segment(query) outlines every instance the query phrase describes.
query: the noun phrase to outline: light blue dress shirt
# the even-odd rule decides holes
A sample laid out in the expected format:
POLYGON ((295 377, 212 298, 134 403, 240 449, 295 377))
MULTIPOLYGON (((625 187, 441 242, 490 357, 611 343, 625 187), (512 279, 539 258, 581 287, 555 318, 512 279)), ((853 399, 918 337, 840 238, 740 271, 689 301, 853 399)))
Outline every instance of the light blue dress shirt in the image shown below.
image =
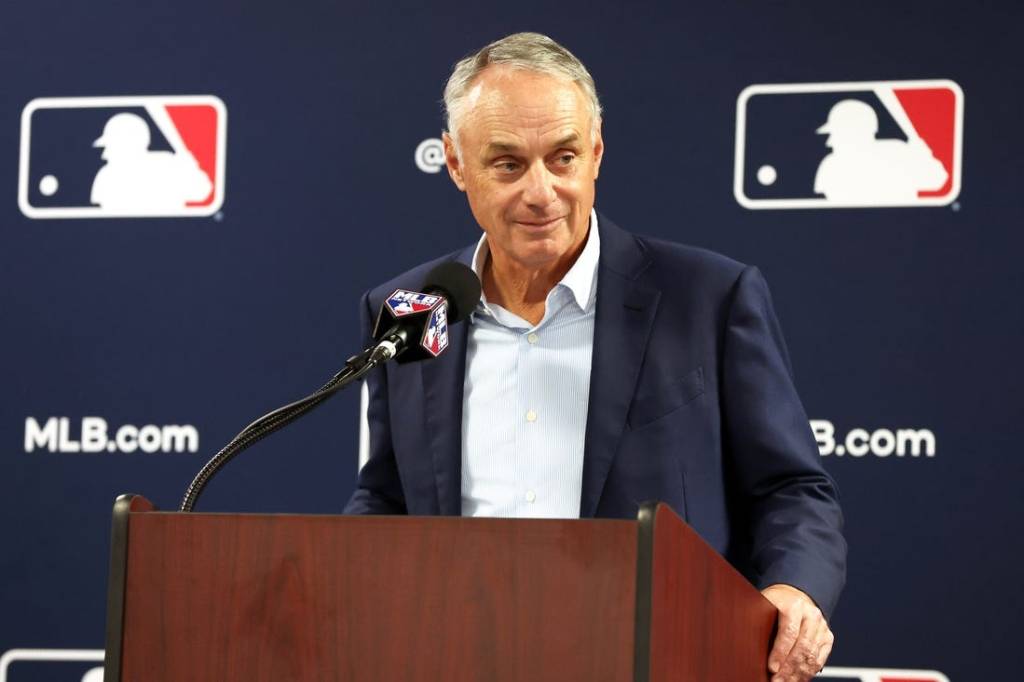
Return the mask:
MULTIPOLYGON (((588 410, 600 245, 596 212, 591 212, 588 240, 576 262, 546 298, 544 318, 535 326, 496 304, 488 303, 484 294, 470 318, 465 374, 462 434, 462 515, 527 518, 579 518, 585 431, 588 410)), ((477 245, 472 267, 479 277, 490 254, 485 234, 477 245)))

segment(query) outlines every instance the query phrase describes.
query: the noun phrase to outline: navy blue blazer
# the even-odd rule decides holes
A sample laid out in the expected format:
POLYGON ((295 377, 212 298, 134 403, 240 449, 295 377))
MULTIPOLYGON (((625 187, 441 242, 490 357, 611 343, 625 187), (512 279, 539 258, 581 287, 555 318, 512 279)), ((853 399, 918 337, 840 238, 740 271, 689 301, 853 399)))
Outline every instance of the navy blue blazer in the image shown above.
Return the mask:
MULTIPOLYGON (((582 478, 581 517, 635 518, 641 501, 666 501, 712 546, 760 588, 777 582, 794 585, 808 594, 830 616, 845 580, 846 547, 836 486, 822 466, 810 425, 794 386, 787 352, 766 284, 758 270, 704 250, 632 235, 600 216, 601 240, 590 394, 582 478)), ((344 512, 356 514, 460 515, 461 509, 461 432, 467 324, 452 326, 449 350, 438 359, 403 365, 392 363, 369 376, 370 456, 344 512)), ((385 297, 396 288, 417 289, 435 264, 453 259, 470 264, 473 246, 416 268, 367 293, 362 300, 363 330, 368 343, 373 321, 385 297)))

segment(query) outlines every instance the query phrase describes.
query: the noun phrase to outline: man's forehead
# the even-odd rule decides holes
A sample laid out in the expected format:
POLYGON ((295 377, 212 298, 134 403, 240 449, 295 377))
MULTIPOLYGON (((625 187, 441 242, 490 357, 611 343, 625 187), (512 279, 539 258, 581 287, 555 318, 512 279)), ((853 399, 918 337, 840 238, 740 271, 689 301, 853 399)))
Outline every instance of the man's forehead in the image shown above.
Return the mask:
POLYGON ((591 116, 582 92, 573 81, 533 72, 504 70, 505 72, 490 73, 486 70, 472 86, 466 96, 465 132, 485 146, 508 148, 520 146, 524 142, 523 135, 540 136, 547 143, 569 143, 580 137, 591 116))
POLYGON ((491 66, 484 70, 472 84, 466 96, 467 110, 471 112, 479 107, 499 110, 520 110, 526 112, 548 108, 553 108, 565 111, 579 109, 582 113, 586 111, 585 97, 580 87, 572 80, 530 70, 491 66))
POLYGON ((479 78, 466 95, 466 102, 467 108, 472 109, 477 105, 484 91, 484 84, 479 81, 479 78))

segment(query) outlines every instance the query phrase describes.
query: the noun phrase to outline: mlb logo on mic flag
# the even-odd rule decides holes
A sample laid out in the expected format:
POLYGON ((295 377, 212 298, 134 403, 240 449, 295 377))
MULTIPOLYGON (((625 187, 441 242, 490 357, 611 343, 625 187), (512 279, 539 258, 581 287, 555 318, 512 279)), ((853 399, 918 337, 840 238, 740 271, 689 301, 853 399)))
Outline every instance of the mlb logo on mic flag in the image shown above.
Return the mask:
POLYGON ((951 80, 924 80, 750 85, 740 93, 737 102, 734 184, 735 199, 747 209, 786 209, 918 206, 940 206, 950 204, 960 195, 964 98, 961 88, 951 80))
POLYGON ((426 351, 435 357, 439 356, 447 348, 449 343, 447 321, 447 305, 439 305, 432 311, 430 319, 425 331, 421 344, 426 351))
POLYGON ((386 304, 394 317, 398 318, 431 310, 440 301, 442 297, 417 292, 402 290, 397 290, 387 299, 386 304))
POLYGON ((227 113, 223 101, 212 95, 189 96, 152 96, 37 98, 27 104, 22 113, 18 192, 19 208, 29 218, 186 217, 212 216, 221 208, 224 198, 227 113))
POLYGON ((422 351, 411 352, 402 356, 399 362, 426 357, 421 352, 437 357, 445 351, 449 344, 447 320, 447 303, 442 296, 398 289, 393 292, 386 300, 376 324, 374 334, 378 335, 390 326, 390 320, 415 315, 429 315, 418 343, 422 351))

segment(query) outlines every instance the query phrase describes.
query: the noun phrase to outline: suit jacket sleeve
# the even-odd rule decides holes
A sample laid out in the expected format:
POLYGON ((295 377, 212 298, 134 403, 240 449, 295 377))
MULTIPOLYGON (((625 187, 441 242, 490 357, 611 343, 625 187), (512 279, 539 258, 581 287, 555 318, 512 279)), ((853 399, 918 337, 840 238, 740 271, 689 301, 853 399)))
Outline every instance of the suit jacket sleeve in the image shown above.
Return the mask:
MULTIPOLYGON (((407 514, 403 492, 391 439, 390 418, 387 395, 387 383, 385 379, 386 367, 378 367, 369 373, 366 379, 369 396, 367 417, 369 422, 369 459, 360 471, 356 489, 343 510, 347 514, 407 514)), ((367 293, 362 297, 360 309, 364 346, 368 346, 372 341, 372 329, 374 321, 374 312, 367 293)))
POLYGON ((723 354, 723 433, 741 491, 749 504, 752 544, 752 564, 759 589, 778 582, 793 585, 811 596, 827 616, 831 614, 845 581, 846 545, 842 535, 843 518, 835 483, 822 467, 818 449, 794 385, 787 351, 774 311, 766 282, 756 268, 747 267, 737 281, 727 320, 723 354))

